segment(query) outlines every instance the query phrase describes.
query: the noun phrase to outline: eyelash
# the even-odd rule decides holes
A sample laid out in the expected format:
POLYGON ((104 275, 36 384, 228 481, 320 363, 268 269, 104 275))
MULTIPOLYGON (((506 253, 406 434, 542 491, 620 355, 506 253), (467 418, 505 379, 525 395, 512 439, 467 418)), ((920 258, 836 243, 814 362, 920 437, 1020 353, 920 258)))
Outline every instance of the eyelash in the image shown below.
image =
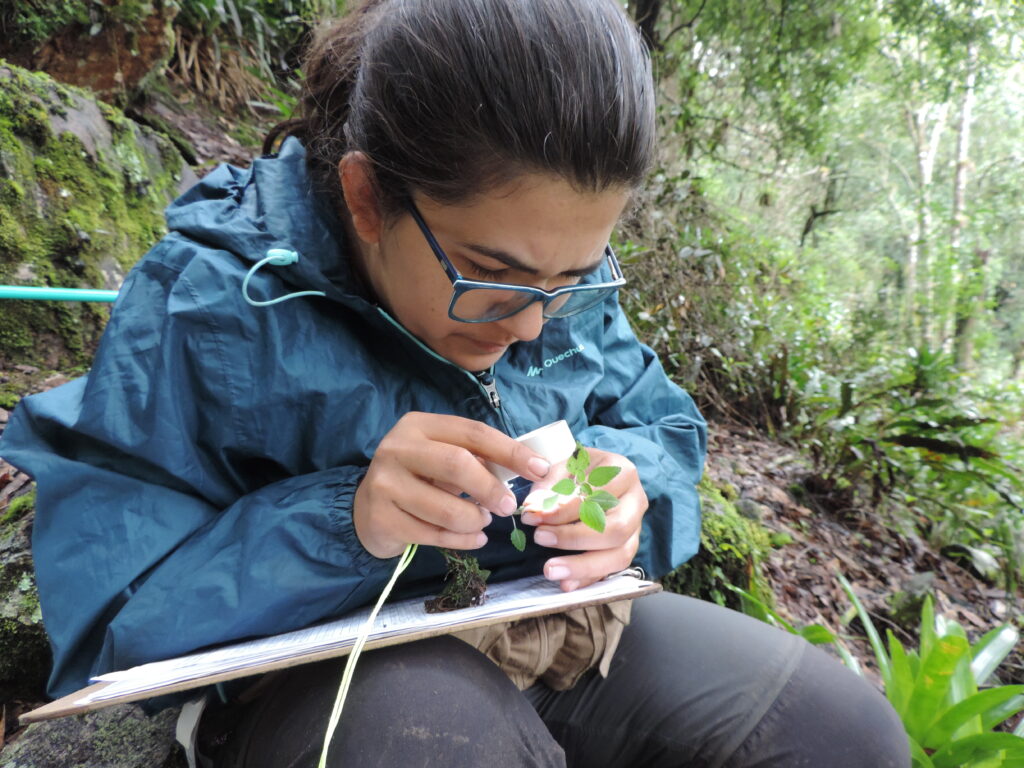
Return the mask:
POLYGON ((508 269, 494 270, 485 269, 474 262, 467 262, 469 267, 468 271, 472 273, 474 276, 486 279, 494 279, 502 276, 508 272, 508 269))

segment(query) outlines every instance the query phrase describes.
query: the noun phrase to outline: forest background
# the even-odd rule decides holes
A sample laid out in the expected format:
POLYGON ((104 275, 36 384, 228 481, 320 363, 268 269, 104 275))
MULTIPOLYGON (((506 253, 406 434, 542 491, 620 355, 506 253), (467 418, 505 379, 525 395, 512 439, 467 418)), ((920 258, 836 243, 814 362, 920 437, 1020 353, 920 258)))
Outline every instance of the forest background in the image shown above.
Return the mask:
MULTIPOLYGON (((658 350, 669 373, 691 392, 716 428, 715 447, 729 454, 729 435, 785 447, 787 472, 787 498, 776 512, 798 509, 784 525, 748 499, 737 461, 708 473, 705 504, 735 507, 771 532, 770 546, 704 531, 712 550, 700 573, 679 576, 688 591, 756 612, 770 620, 775 604, 789 620, 823 618, 825 611, 795 615, 806 594, 780 583, 779 553, 795 538, 814 537, 819 518, 839 523, 854 536, 891 536, 897 551, 928 551, 931 563, 957 563, 983 586, 976 592, 989 602, 998 593, 999 611, 974 605, 974 635, 1003 621, 1020 624, 1024 553, 1024 6, 1012 0, 635 0, 623 4, 644 33, 656 67, 660 145, 658 166, 614 244, 630 279, 622 297, 639 335, 658 350)), ((107 102, 168 137, 200 175, 217 159, 244 163, 266 127, 296 111, 302 49, 317 21, 345 12, 345 0, 30 0, 0 2, 6 57, 30 69, 39 69, 40 51, 72 51, 71 39, 102 49, 113 29, 144 30, 154 17, 167 32, 167 49, 150 77, 95 88, 107 102), (200 111, 219 138, 187 122, 200 111)), ((911 643, 920 640, 916 620, 898 616, 890 593, 875 614, 911 643)), ((86 369, 91 347, 87 344, 57 366, 70 375, 86 369)), ((2 336, 0 362, 11 365, 32 349, 2 336)), ((831 630, 858 628, 852 609, 830 622, 831 630)), ((12 281, 0 238, 0 283, 12 281)), ((1019 662, 1004 683, 1024 681, 1019 662)), ((903 565, 912 572, 924 560, 917 555, 903 565)), ((8 392, 0 407, 12 408, 18 398, 8 392)))

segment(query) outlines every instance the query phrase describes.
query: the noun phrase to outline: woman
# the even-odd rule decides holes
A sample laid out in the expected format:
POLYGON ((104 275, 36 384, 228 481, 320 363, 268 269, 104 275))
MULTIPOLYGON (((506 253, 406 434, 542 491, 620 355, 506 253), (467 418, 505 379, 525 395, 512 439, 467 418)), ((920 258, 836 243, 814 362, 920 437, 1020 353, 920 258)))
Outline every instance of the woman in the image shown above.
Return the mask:
MULTIPOLYGON (((267 144, 286 136, 277 155, 257 160, 250 172, 222 166, 168 209, 168 233, 128 277, 89 376, 23 402, 4 436, 3 455, 38 479, 35 555, 43 613, 56 653, 50 693, 66 694, 95 674, 245 637, 282 632, 350 611, 374 601, 408 542, 472 551, 497 581, 540 572, 570 591, 636 562, 657 578, 692 556, 699 540, 698 482, 705 452, 705 425, 688 396, 669 381, 651 351, 637 342, 615 299, 623 275, 607 240, 653 160, 654 100, 648 59, 638 37, 615 0, 385 0, 368 3, 320 37, 309 57, 302 117, 279 127, 267 144), (582 525, 575 503, 523 516, 533 540, 523 554, 508 542, 515 499, 481 464, 494 461, 547 488, 563 475, 512 438, 563 417, 597 462, 623 469, 608 488, 620 499, 601 534, 582 525)), ((330 753, 333 765, 908 766, 901 724, 878 693, 803 641, 718 607, 675 595, 658 595, 626 606, 587 609, 462 637, 435 639, 365 654, 330 753)), ((314 765, 341 669, 333 661, 268 676, 207 710, 201 725, 201 753, 214 766, 314 765)), ((437 592, 445 568, 441 556, 427 548, 400 582, 397 597, 437 592)))

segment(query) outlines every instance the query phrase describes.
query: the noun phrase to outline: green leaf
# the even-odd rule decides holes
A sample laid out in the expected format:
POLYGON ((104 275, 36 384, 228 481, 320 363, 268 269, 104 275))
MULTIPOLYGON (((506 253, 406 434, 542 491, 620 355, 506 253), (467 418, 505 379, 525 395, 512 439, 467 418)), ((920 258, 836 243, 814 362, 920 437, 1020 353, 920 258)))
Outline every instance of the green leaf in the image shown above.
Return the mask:
POLYGON ((585 500, 581 503, 580 510, 580 518, 583 523, 594 530, 600 532, 605 531, 605 512, 599 504, 589 500, 585 500))
POLYGON ((615 507, 619 504, 619 499, 609 492, 603 490, 599 490, 585 497, 587 500, 592 501, 601 506, 603 510, 607 511, 615 507))
POLYGON ((1013 649, 1019 640, 1019 634, 1016 629, 1009 625, 1004 624, 985 634, 972 648, 971 670, 978 685, 985 684, 991 675, 1013 649))
MULTIPOLYGON (((1024 695, 1019 695, 1009 699, 1003 703, 988 710, 981 715, 982 722, 981 725, 984 732, 990 731, 1020 711, 1024 710, 1024 695)), ((1015 735, 1021 736, 1021 734, 1014 731, 1015 735)))
MULTIPOLYGON (((1024 739, 1007 733, 988 733, 973 735, 956 741, 946 745, 932 755, 932 761, 935 768, 960 768, 968 764, 972 761, 995 755, 1002 750, 1013 750, 1016 754, 1024 745, 1024 739)), ((1019 758, 1019 753, 1013 756, 1019 758)))
POLYGON ((802 628, 799 633, 804 639, 813 644, 818 645, 822 645, 835 642, 837 638, 832 632, 822 625, 810 625, 802 628))
POLYGON ((915 681, 915 686, 904 715, 904 724, 909 734, 922 741, 925 733, 942 712, 944 699, 949 691, 957 665, 962 657, 969 653, 969 645, 964 638, 953 636, 936 638, 929 655, 922 659, 919 673, 915 681))
POLYGON ((590 461, 589 454, 586 449, 581 443, 577 442, 573 456, 567 462, 567 471, 574 476, 580 479, 585 479, 585 473, 589 467, 590 461))
POLYGON ((908 737, 909 741, 913 768, 934 768, 934 764, 931 759, 918 743, 912 737, 908 737))
POLYGON ((525 550, 526 542, 526 536, 524 530, 516 528, 518 529, 513 530, 511 534, 511 543, 517 550, 521 552, 525 550))
POLYGON ((891 665, 891 675, 890 682, 885 691, 886 696, 896 712, 903 718, 914 687, 914 674, 909 658, 902 645, 891 630, 887 630, 887 636, 891 665))
POLYGON ((549 511, 554 508, 558 501, 560 497, 556 494, 552 494, 552 495, 544 499, 542 503, 543 510, 549 511))
POLYGON ((554 493, 567 496, 575 493, 577 487, 575 482, 570 478, 564 478, 557 482, 551 489, 554 493))
MULTIPOLYGON (((1022 703, 1017 711, 1024 707, 1024 685, 1008 685, 979 692, 963 700, 946 710, 942 715, 929 729, 921 740, 922 746, 935 750, 951 741, 954 733, 971 719, 980 716, 984 721, 989 711, 1002 709, 1001 705, 1015 698, 1022 703)), ((1005 717, 1011 716, 1016 711, 1011 711, 1005 717)))
POLYGON ((921 619, 919 633, 919 653, 922 658, 926 657, 930 651, 936 637, 934 609, 931 596, 929 594, 925 599, 921 615, 921 619))
POLYGON ((599 487, 605 485, 617 476, 620 472, 622 468, 615 466, 603 466, 595 468, 589 475, 588 481, 592 486, 599 487))
POLYGON ((874 652, 883 682, 886 688, 891 684, 891 672, 889 658, 884 649, 879 635, 865 608, 854 591, 851 584, 840 572, 837 576, 842 587, 850 599, 865 629, 870 644, 874 652))
POLYGON ((782 628, 792 634, 800 634, 798 630, 762 601, 750 592, 731 584, 723 583, 725 588, 740 596, 743 613, 771 625, 782 628))

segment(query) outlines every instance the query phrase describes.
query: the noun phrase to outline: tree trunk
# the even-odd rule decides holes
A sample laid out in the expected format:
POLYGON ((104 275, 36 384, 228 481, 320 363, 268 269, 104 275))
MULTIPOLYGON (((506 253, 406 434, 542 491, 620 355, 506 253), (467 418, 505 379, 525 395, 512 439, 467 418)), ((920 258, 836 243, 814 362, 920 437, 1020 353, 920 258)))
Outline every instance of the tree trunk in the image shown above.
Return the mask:
POLYGON ((909 105, 904 109, 909 132, 914 145, 916 157, 916 216, 905 269, 904 282, 906 293, 906 319, 917 330, 910 336, 926 347, 932 347, 933 314, 938 310, 935 304, 936 295, 930 244, 932 233, 931 192, 936 158, 948 111, 948 103, 926 105, 914 111, 909 105), (919 292, 921 303, 917 302, 919 292))
MULTIPOLYGON (((965 303, 962 298, 965 266, 961 250, 963 230, 967 222, 965 214, 970 142, 971 123, 974 103, 977 66, 977 46, 971 45, 968 50, 967 70, 957 129, 956 165, 954 178, 953 205, 950 235, 951 258, 949 280, 949 292, 955 312, 955 328, 945 334, 947 338, 954 338, 959 369, 966 371, 972 367, 972 341, 970 335, 963 335, 973 331, 975 321, 974 313, 982 308, 967 295, 965 303), (967 317, 961 318, 961 313, 966 313, 967 317)), ((950 315, 952 323, 954 315, 950 315)))

